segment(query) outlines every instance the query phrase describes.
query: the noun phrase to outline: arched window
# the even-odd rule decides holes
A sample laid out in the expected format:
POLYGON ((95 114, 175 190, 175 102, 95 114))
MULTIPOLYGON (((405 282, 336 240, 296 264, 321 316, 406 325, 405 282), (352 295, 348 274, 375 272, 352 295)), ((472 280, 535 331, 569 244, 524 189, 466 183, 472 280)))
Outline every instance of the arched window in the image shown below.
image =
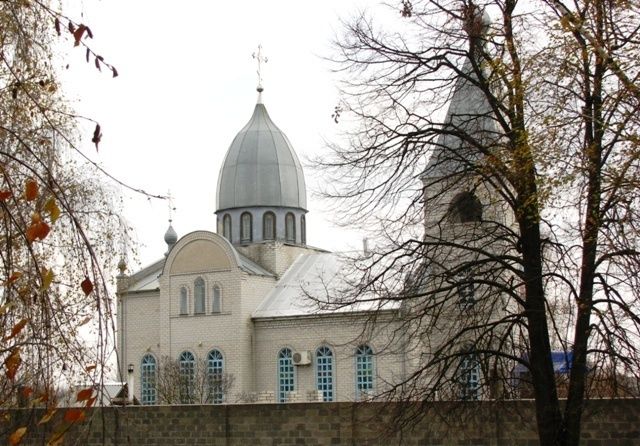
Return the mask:
POLYGON ((263 218, 263 240, 274 240, 275 238, 276 218, 274 213, 269 211, 264 213, 263 218))
POLYGON ((291 242, 295 243, 295 239, 296 235, 295 230, 295 218, 293 213, 287 213, 285 219, 285 237, 287 242, 291 242))
POLYGON ((321 346, 316 351, 316 376, 317 390, 322 392, 323 396, 323 401, 333 401, 333 391, 334 387, 333 374, 333 352, 328 346, 321 346))
POLYGON ((156 378, 156 360, 154 356, 150 354, 145 354, 142 359, 141 364, 141 403, 144 405, 153 405, 157 403, 156 378))
POLYGON ((232 240, 231 217, 229 214, 225 214, 223 218, 223 235, 230 243, 232 240))
POLYGON ((195 357, 190 351, 183 351, 179 357, 180 387, 179 391, 180 397, 180 402, 183 404, 191 404, 195 402, 195 357))
POLYGON ((186 287, 181 287, 180 292, 180 315, 187 315, 189 312, 188 291, 186 287))
POLYGON ((449 209, 449 215, 452 222, 456 223, 479 222, 482 220, 482 205, 479 199, 475 195, 470 192, 464 192, 457 195, 454 199, 449 209))
POLYGON ((301 242, 302 244, 306 244, 306 219, 305 215, 302 215, 301 218, 301 226, 300 230, 301 234, 301 242))
POLYGON ((252 214, 246 212, 241 215, 241 242, 252 242, 252 214))
POLYGON ((365 398, 374 391, 374 378, 375 374, 373 352, 370 346, 366 345, 357 346, 356 353, 356 399, 359 400, 365 398))
POLYGON ((295 372, 292 357, 292 351, 288 348, 283 348, 278 355, 278 402, 286 402, 289 392, 295 391, 295 372))
POLYGON ((460 398, 464 400, 479 400, 480 375, 480 364, 477 356, 473 353, 469 353, 462 357, 459 370, 460 398))
POLYGON ((205 283, 203 279, 199 277, 195 280, 194 285, 194 298, 195 306, 194 313, 199 314, 205 313, 205 283))
POLYGON ((217 284, 216 283, 213 287, 212 309, 213 314, 214 313, 220 313, 222 310, 222 304, 221 287, 217 284))
POLYGON ((207 359, 207 383, 208 385, 207 402, 217 404, 221 404, 224 400, 225 393, 224 360, 222 353, 216 349, 209 352, 207 359))

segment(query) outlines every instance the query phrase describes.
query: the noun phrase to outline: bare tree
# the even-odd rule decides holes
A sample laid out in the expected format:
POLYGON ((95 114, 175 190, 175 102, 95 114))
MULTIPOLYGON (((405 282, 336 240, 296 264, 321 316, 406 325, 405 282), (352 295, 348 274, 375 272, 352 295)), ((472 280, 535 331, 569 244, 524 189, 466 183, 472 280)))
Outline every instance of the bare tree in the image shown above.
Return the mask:
POLYGON ((227 401, 234 384, 235 379, 232 374, 225 373, 211 366, 208 360, 201 359, 188 364, 167 356, 161 356, 159 363, 159 369, 155 378, 155 382, 151 384, 156 390, 159 401, 164 404, 220 404, 227 401))
MULTIPOLYGON (((337 107, 341 119, 357 122, 348 132, 349 144, 334 146, 332 158, 318 160, 318 165, 333 176, 325 195, 341 200, 343 223, 377 229, 373 255, 353 263, 361 275, 351 291, 329 297, 327 304, 343 306, 367 299, 382 309, 393 303, 401 307, 396 336, 409 364, 407 373, 383 395, 391 399, 427 401, 436 398, 469 399, 517 396, 518 370, 527 371, 535 403, 541 445, 578 445, 584 401, 606 376, 640 377, 638 299, 640 263, 638 240, 640 102, 637 93, 640 54, 638 2, 620 4, 602 1, 540 2, 532 12, 515 0, 472 2, 465 0, 402 1, 399 27, 384 31, 364 14, 347 23, 335 60, 344 76, 342 103, 337 107), (552 350, 563 352, 568 377, 566 406, 560 406, 552 350)), ((419 405, 406 405, 401 419, 410 421, 424 412, 419 405)))
MULTIPOLYGON (((123 227, 114 209, 113 195, 105 183, 109 177, 80 146, 79 121, 90 122, 95 129, 89 138, 97 149, 102 136, 100 127, 95 121, 76 115, 66 102, 57 75, 57 67, 64 64, 54 49, 57 43, 77 48, 71 55, 91 63, 98 69, 116 77, 117 70, 88 45, 93 33, 87 25, 63 15, 59 3, 46 0, 26 1, 9 0, 0 2, 0 173, 0 359, 3 377, 0 381, 0 406, 10 407, 25 401, 50 409, 41 422, 48 422, 56 408, 56 395, 59 388, 80 382, 87 383, 87 389, 80 390, 75 397, 84 407, 92 406, 96 401, 92 384, 101 383, 114 349, 110 278, 103 272, 114 271, 123 227)), ((11 444, 18 444, 27 433, 27 427, 2 424, 11 444)), ((76 421, 85 417, 82 410, 73 407, 65 416, 66 421, 76 421)), ((54 429, 55 444, 62 441, 65 432, 54 429)))

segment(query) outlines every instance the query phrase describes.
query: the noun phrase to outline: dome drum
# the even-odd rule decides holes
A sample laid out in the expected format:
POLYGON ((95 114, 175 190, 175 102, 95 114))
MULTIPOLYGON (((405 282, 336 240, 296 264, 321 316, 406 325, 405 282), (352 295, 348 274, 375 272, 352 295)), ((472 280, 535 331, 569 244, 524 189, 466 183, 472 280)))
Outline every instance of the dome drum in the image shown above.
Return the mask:
POLYGON ((231 209, 217 212, 217 223, 218 233, 226 238, 234 245, 243 245, 268 241, 276 241, 300 245, 306 245, 306 210, 296 208, 255 206, 231 209))

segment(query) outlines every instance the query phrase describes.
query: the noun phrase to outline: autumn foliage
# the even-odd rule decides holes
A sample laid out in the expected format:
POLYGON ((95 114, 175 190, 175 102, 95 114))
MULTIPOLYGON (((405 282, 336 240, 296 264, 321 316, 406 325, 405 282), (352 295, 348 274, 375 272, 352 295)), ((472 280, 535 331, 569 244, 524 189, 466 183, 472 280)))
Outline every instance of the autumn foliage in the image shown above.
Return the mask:
MULTIPOLYGON (((101 179, 101 172, 80 143, 79 123, 88 123, 93 132, 91 152, 95 152, 102 136, 100 127, 95 121, 75 115, 64 100, 57 77, 58 67, 66 65, 57 57, 54 49, 62 45, 72 49, 69 56, 92 62, 101 72, 104 68, 117 77, 117 70, 87 44, 94 35, 89 27, 64 15, 58 2, 9 0, 0 4, 0 365, 0 408, 23 406, 47 408, 39 424, 59 420, 49 444, 62 444, 68 425, 85 419, 85 408, 95 405, 97 395, 92 384, 77 394, 78 408, 59 409, 58 395, 66 388, 79 382, 94 383, 102 377, 108 357, 113 351, 111 314, 112 306, 103 271, 113 270, 115 247, 119 238, 119 221, 113 210, 112 199, 101 179), (60 410, 61 417, 54 416, 60 410)), ((6 424, 10 417, 0 416, 0 425, 11 445, 19 444, 29 434, 26 426, 6 424)))

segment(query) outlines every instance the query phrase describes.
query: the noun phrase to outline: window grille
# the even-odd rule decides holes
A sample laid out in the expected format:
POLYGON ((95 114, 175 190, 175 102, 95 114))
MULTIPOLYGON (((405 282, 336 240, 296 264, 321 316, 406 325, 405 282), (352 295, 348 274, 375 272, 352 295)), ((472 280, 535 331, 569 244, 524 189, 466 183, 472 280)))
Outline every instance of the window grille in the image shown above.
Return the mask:
POLYGON ((195 402, 195 357, 191 352, 186 351, 180 354, 179 360, 180 380, 180 402, 184 404, 191 404, 195 402))
POLYGON ((150 354, 145 354, 142 359, 141 364, 141 403, 144 405, 153 405, 157 403, 156 376, 156 360, 154 356, 150 354))
POLYGON ((374 388, 374 361, 372 349, 367 345, 361 345, 356 350, 356 399, 361 399, 372 392, 374 388))
POLYGON ((323 401, 333 401, 334 378, 333 375, 333 352, 329 347, 323 346, 316 350, 316 376, 317 390, 322 392, 323 396, 323 401))
POLYGON ((207 401, 216 404, 221 404, 224 400, 225 393, 224 372, 224 359, 222 353, 217 350, 213 350, 208 353, 207 362, 208 396, 207 401))
POLYGON ((295 372, 292 357, 292 351, 288 348, 284 348, 279 352, 278 359, 278 402, 286 402, 288 393, 295 390, 295 372))

